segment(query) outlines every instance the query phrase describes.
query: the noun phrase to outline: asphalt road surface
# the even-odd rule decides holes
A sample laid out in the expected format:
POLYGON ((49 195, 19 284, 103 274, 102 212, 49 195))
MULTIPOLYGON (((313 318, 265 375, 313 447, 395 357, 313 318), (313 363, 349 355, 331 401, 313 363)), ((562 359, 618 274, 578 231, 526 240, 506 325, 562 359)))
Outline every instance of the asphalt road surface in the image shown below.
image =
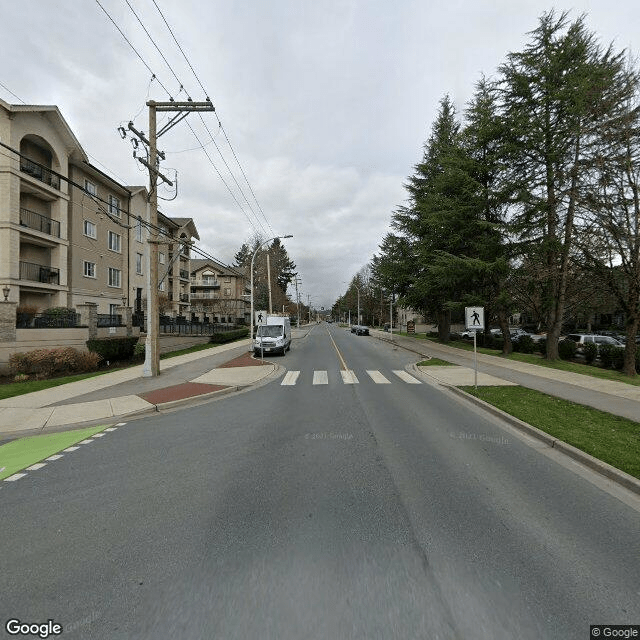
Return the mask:
POLYGON ((432 385, 402 373, 415 356, 369 337, 358 337, 334 325, 321 324, 295 342, 287 356, 272 358, 288 372, 262 386, 209 403, 131 422, 0 489, 0 614, 3 634, 8 619, 29 623, 52 621, 63 626, 62 638, 103 639, 390 639, 588 639, 590 624, 640 624, 640 514, 637 501, 617 496, 568 463, 564 465, 527 440, 432 385))

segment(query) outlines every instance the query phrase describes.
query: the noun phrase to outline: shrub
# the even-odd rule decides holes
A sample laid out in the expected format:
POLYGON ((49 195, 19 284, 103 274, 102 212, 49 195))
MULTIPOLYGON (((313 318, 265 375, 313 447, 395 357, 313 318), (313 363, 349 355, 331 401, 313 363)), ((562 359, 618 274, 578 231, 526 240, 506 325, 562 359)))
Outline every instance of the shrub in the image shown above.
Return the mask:
POLYGON ((561 359, 566 360, 570 360, 574 358, 576 354, 577 348, 577 344, 572 340, 565 339, 558 342, 558 353, 561 359))
POLYGON ((29 380, 29 375, 23 374, 18 374, 14 376, 14 382, 18 383, 20 382, 24 382, 29 380))
POLYGON ((138 341, 135 345, 133 355, 134 358, 139 359, 144 358, 145 356, 146 349, 145 342, 141 341, 138 341))
MULTIPOLYGON (((45 378, 60 374, 70 373, 78 370, 80 354, 77 350, 71 347, 63 347, 51 349, 40 349, 25 353, 18 353, 10 355, 9 366, 12 373, 22 375, 34 374, 40 378, 45 378)), ((83 360, 79 366, 84 366, 83 360)))
POLYGON ((111 361, 127 360, 133 356, 135 346, 138 341, 138 337, 130 336, 132 337, 125 337, 107 338, 88 340, 86 344, 89 351, 100 355, 104 360, 111 361))
POLYGON ((590 365, 594 362, 598 354, 598 349, 596 343, 585 343, 583 351, 585 358, 586 363, 590 365))
POLYGON ((599 347, 598 353, 602 366, 606 369, 611 368, 613 361, 613 345, 604 344, 599 347))
POLYGON ((625 347, 621 347, 613 345, 612 352, 612 364, 614 368, 618 370, 622 370, 624 366, 624 359, 625 347))
POLYGON ((527 354, 532 354, 535 350, 535 343, 531 337, 527 335, 523 335, 517 340, 513 343, 514 351, 516 351, 527 354))
POLYGON ((544 339, 539 340, 536 344, 538 352, 543 356, 546 356, 547 350, 547 342, 546 338, 542 338, 544 339))
POLYGON ((76 358, 76 371, 81 372, 86 372, 96 370, 102 358, 99 354, 86 351, 78 351, 76 358))
POLYGON ((210 343, 220 344, 233 341, 242 338, 249 336, 249 328, 243 328, 222 333, 215 333, 211 336, 210 343))

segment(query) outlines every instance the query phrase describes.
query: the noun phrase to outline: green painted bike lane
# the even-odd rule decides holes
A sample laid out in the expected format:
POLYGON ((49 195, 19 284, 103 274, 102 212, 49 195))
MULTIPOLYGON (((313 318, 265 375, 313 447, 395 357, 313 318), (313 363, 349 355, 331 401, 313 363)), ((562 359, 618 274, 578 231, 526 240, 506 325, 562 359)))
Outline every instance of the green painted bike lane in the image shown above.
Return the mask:
POLYGON ((0 481, 34 464, 38 463, 55 454, 102 431, 110 425, 106 424, 75 430, 56 433, 38 435, 20 438, 0 446, 0 481))

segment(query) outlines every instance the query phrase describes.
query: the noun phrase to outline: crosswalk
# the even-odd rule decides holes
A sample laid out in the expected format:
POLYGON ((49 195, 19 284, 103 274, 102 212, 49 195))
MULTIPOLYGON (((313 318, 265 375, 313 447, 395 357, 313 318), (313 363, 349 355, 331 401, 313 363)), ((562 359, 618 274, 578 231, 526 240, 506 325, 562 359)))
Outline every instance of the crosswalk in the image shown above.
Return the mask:
POLYGON ((281 382, 281 386, 296 386, 299 382, 303 384, 311 382, 311 386, 319 386, 328 385, 337 382, 341 382, 346 385, 361 383, 358 376, 363 379, 374 383, 387 385, 399 381, 408 384, 422 384, 422 382, 404 370, 391 370, 392 376, 387 372, 383 373, 378 370, 366 370, 362 373, 357 374, 352 370, 329 371, 325 370, 313 370, 311 377, 308 372, 302 372, 298 370, 291 370, 286 373, 281 382))

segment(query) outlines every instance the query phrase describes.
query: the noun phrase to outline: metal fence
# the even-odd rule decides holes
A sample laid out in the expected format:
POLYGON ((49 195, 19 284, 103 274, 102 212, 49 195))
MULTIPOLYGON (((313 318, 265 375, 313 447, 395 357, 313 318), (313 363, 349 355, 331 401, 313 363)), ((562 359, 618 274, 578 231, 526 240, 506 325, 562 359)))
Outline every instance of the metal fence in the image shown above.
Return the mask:
POLYGON ((160 324, 160 332, 164 333, 180 335, 212 335, 215 333, 222 333, 232 331, 242 327, 239 325, 223 323, 214 323, 172 322, 168 322, 161 319, 160 324))
POLYGON ((16 328, 76 328, 80 326, 80 314, 75 313, 71 313, 63 315, 35 314, 36 315, 18 313, 16 317, 16 328))
POLYGON ((104 314, 97 314, 97 327, 118 327, 123 326, 122 321, 122 315, 104 314))

